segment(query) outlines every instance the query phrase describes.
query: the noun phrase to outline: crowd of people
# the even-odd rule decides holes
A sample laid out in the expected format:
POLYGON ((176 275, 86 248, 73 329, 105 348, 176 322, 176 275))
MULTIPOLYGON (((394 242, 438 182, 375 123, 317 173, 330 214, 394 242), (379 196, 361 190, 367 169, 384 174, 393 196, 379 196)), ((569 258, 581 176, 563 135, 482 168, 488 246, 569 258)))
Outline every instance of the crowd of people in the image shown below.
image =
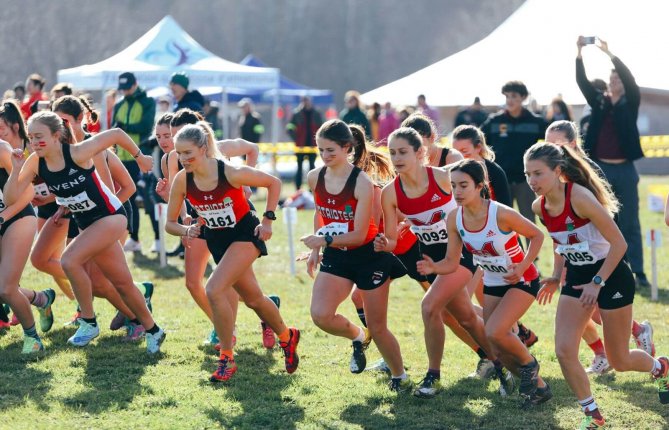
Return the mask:
MULTIPOLYGON (((649 286, 643 270, 635 160, 643 156, 636 126, 640 92, 631 73, 601 39, 597 44, 615 66, 605 87, 587 79, 581 55, 584 39, 577 41, 576 79, 591 109, 586 133, 581 135, 565 102, 554 100, 545 118, 523 107, 530 92, 521 81, 509 81, 500 88, 507 105, 486 116, 479 100, 458 115, 448 148, 438 145, 438 113, 420 95, 415 110, 395 112, 389 104, 363 111, 358 93, 350 91, 339 119, 324 120, 306 96, 291 118, 287 128, 297 147, 314 147, 316 152, 298 152, 297 189, 302 185, 301 163, 307 158, 310 170, 304 181, 316 199, 312 233, 299 239, 309 251, 302 257, 314 281, 310 311, 312 322, 324 332, 351 340, 350 372, 360 373, 371 366, 388 373, 390 390, 429 399, 439 393, 446 326, 480 359, 471 377, 498 380, 500 396, 510 396, 517 388, 523 408, 547 402, 554 395, 530 349, 538 340, 537 333, 520 321, 532 305, 546 305, 559 289, 554 347, 564 377, 585 414, 581 429, 601 428, 606 424, 591 391, 587 375, 617 370, 649 373, 658 383, 660 402, 669 404, 669 359, 656 356, 651 323, 632 319, 635 288, 649 286), (428 365, 423 379, 414 385, 406 374, 401 348, 387 321, 390 284, 407 274, 426 291, 421 306, 428 365), (536 220, 545 225, 555 249, 550 276, 541 277, 535 263, 545 237, 536 220), (585 369, 577 356, 582 338, 594 353, 592 364, 585 369), (337 311, 349 297, 357 310, 359 325, 337 311), (384 359, 369 367, 365 350, 373 341, 384 359), (315 168, 317 152, 324 166, 315 168), (638 349, 628 348, 632 337, 638 349)), ((219 359, 210 381, 228 381, 238 370, 235 356, 237 307, 240 299, 259 316, 264 347, 281 346, 288 374, 299 369, 300 330, 282 321, 279 296, 265 296, 252 269, 256 259, 267 255, 281 192, 281 180, 256 168, 262 124, 249 99, 241 100, 240 139, 219 139, 204 115, 207 102, 197 90, 190 90, 186 73, 175 73, 169 82, 176 103, 158 108, 129 71, 118 76, 119 99, 109 106, 108 130, 100 131, 100 119, 85 96, 74 96, 71 86, 58 83, 47 97, 43 77, 30 75, 25 86, 17 85, 0 106, 0 270, 0 329, 21 325, 24 336, 23 354, 36 354, 45 350, 30 306, 38 309, 40 332, 48 332, 55 322, 51 304, 61 295, 77 302, 76 314, 69 324, 77 328, 67 343, 83 348, 101 334, 92 297, 104 298, 118 310, 109 329, 126 328, 128 341, 145 340, 148 354, 158 354, 166 335, 152 316, 153 283, 134 281, 123 251, 140 251, 138 197, 151 220, 158 248, 159 228, 152 213, 155 202, 168 203, 166 233, 180 237, 181 247, 172 254, 184 255, 185 287, 213 327, 207 341, 218 350, 219 359), (50 275, 57 287, 36 291, 19 286, 28 258, 35 268, 50 275), (267 197, 261 216, 251 202, 252 189, 264 189, 267 197), (205 282, 204 271, 211 256, 216 266, 205 282), (245 166, 232 165, 230 157, 245 157, 245 166), (163 153, 154 158, 154 146, 163 153)))

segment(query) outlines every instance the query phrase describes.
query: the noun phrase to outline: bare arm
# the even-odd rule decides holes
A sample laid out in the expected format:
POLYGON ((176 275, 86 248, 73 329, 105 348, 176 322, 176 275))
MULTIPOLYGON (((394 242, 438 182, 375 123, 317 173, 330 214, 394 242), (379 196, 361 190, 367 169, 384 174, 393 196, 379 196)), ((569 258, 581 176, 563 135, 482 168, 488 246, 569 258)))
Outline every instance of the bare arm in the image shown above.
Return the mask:
POLYGON ((434 262, 429 256, 423 254, 423 260, 419 260, 417 263, 418 272, 424 275, 435 273, 443 275, 455 272, 460 264, 462 249, 462 240, 457 230, 456 220, 457 210, 452 210, 447 219, 448 239, 448 245, 446 257, 438 262, 434 262))
POLYGON ((237 156, 246 156, 246 166, 255 167, 257 163, 259 152, 259 148, 257 144, 239 138, 237 139, 230 139, 218 141, 217 146, 222 154, 230 158, 237 156))
POLYGON ((102 132, 80 143, 73 144, 71 148, 71 155, 73 160, 78 164, 82 166, 90 165, 88 163, 96 154, 101 152, 114 145, 118 145, 134 156, 141 170, 146 172, 151 169, 153 162, 152 157, 143 155, 132 139, 123 131, 119 129, 110 129, 102 132))
POLYGON ((20 200, 27 188, 32 194, 33 190, 31 185, 38 172, 38 155, 32 154, 25 160, 22 151, 18 150, 11 151, 11 172, 3 190, 4 198, 7 205, 11 205, 20 200))
POLYGON ((500 206, 497 214, 499 228, 503 231, 512 231, 529 239, 529 246, 522 261, 516 265, 513 271, 504 277, 509 283, 516 283, 520 281, 524 273, 530 266, 539 254, 544 238, 543 234, 539 228, 520 214, 514 210, 505 206, 500 206))
POLYGON ((122 202, 126 202, 136 191, 136 186, 131 176, 116 154, 115 154, 108 150, 108 164, 112 179, 121 187, 116 194, 117 198, 122 202))
POLYGON ((186 175, 184 171, 177 173, 170 190, 170 194, 167 211, 167 218, 165 228, 166 232, 176 236, 186 236, 189 227, 178 223, 179 214, 184 200, 186 196, 186 175))
MULTIPOLYGON (((3 200, 3 206, 0 210, 0 215, 4 220, 8 220, 13 217, 29 204, 34 196, 34 191, 32 187, 28 186, 20 193, 14 193, 16 198, 12 200, 5 198, 3 200)), ((4 145, 0 151, 0 166, 9 172, 13 171, 11 150, 10 150, 9 145, 5 146, 4 145)))

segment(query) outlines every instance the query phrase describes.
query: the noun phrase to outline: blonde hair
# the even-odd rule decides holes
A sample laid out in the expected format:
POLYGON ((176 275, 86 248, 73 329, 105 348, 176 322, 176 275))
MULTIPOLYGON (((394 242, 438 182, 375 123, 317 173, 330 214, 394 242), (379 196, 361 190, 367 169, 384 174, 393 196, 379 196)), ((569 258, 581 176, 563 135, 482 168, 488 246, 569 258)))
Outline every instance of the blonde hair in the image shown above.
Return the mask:
POLYGON ((190 142, 200 148, 205 146, 206 150, 206 156, 209 158, 215 158, 224 159, 216 144, 214 137, 214 133, 209 124, 205 121, 199 121, 195 124, 189 124, 184 126, 174 137, 174 143, 186 141, 190 142))

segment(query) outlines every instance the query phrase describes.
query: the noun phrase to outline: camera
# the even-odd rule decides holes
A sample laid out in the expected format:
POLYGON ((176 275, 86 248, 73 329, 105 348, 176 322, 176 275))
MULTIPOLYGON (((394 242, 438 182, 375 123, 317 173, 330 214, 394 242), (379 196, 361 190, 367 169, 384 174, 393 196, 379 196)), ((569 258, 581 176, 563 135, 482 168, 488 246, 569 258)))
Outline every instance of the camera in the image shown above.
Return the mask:
POLYGON ((589 37, 583 37, 583 43, 584 45, 588 45, 595 44, 596 40, 596 38, 595 36, 591 36, 589 37))

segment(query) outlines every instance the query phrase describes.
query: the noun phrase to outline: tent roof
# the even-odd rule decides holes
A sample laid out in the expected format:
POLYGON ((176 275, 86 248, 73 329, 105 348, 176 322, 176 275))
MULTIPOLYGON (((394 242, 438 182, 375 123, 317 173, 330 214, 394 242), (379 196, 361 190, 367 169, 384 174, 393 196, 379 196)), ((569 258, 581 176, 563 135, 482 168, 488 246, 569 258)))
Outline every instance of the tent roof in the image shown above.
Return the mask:
POLYGON ((253 67, 243 65, 228 61, 215 55, 203 47, 181 28, 169 14, 137 40, 125 49, 109 58, 97 63, 58 71, 58 81, 69 82, 77 87, 87 89, 99 89, 116 88, 119 73, 130 71, 134 73, 142 87, 151 88, 167 84, 172 73, 179 71, 187 72, 192 87, 208 86, 250 88, 257 89, 273 89, 278 85, 278 69, 253 67))
MULTIPOLYGON (((415 104, 417 95, 425 93, 428 104, 435 106, 469 105, 477 95, 485 105, 503 104, 504 100, 500 90, 503 84, 510 80, 523 80, 534 98, 541 104, 547 104, 559 93, 568 104, 581 104, 586 103, 575 82, 576 41, 578 36, 599 36, 608 42, 610 50, 628 66, 641 87, 669 90, 669 49, 669 34, 666 30, 666 18, 669 14, 669 2, 662 0, 648 0, 632 3, 622 0, 565 0, 558 2, 547 2, 543 0, 527 0, 520 8, 488 36, 468 48, 403 78, 361 95, 365 103, 390 101, 395 104, 415 104)), ((589 79, 599 77, 607 80, 612 66, 607 56, 593 46, 586 46, 582 51, 589 79)))

